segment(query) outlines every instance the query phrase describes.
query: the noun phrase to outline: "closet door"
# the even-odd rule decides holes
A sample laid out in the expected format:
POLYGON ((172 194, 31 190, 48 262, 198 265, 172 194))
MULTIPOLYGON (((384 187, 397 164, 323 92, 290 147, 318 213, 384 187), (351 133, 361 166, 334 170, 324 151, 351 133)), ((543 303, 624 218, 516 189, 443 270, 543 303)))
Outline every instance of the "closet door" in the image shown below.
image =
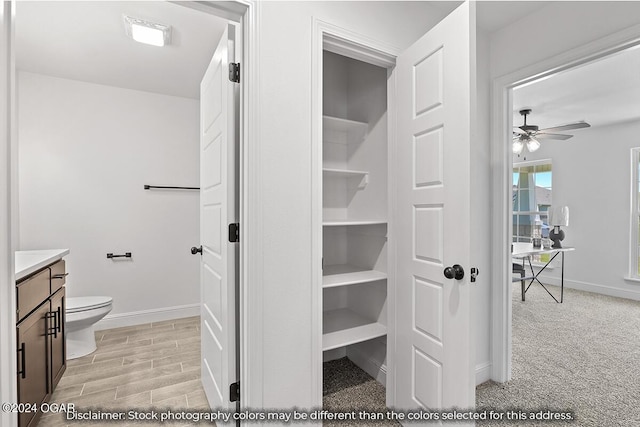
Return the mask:
POLYGON ((202 384, 211 408, 233 408, 230 395, 230 384, 236 382, 236 292, 238 243, 230 243, 228 236, 228 226, 237 221, 237 157, 235 125, 236 116, 234 107, 236 84, 229 80, 228 65, 232 56, 232 43, 229 37, 232 26, 224 32, 201 84, 201 142, 200 196, 201 240, 201 320, 202 384))
POLYGON ((407 50, 398 57, 394 80, 397 86, 396 169, 395 193, 396 267, 395 407, 406 409, 472 408, 475 404, 474 345, 471 334, 470 235, 470 161, 469 156, 475 84, 475 11, 473 3, 465 2, 407 50), (464 278, 445 278, 445 268, 460 264, 465 270, 464 278))

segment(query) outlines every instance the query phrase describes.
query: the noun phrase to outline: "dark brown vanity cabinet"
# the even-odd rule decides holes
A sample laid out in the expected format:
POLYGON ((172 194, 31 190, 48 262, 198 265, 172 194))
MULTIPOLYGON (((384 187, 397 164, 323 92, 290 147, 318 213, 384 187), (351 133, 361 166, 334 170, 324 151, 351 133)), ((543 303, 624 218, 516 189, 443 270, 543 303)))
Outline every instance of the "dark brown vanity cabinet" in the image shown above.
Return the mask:
POLYGON ((55 389, 66 368, 66 352, 64 323, 65 303, 65 288, 61 287, 50 299, 50 318, 52 322, 52 333, 50 333, 51 345, 51 375, 52 389, 55 389))
MULTIPOLYGON (((19 403, 40 404, 48 401, 66 368, 65 319, 65 279, 66 275, 64 261, 57 262, 17 282, 17 379, 19 403)), ((24 411, 19 414, 18 422, 20 427, 31 427, 36 425, 41 413, 24 411)))
MULTIPOLYGON (((49 304, 43 304, 19 323, 17 327, 18 353, 18 387, 19 403, 41 404, 49 399, 51 394, 48 379, 47 364, 43 358, 47 353, 48 346, 47 341, 46 319, 49 312, 49 304)), ((36 411, 21 411, 19 415, 19 427, 36 425, 36 411)))

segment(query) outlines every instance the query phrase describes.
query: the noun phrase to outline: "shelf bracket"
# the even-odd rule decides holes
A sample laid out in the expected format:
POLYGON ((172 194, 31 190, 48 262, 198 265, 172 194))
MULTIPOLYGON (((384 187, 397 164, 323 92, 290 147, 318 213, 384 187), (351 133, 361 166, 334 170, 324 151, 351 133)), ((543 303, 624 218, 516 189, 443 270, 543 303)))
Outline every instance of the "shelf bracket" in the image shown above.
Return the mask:
POLYGON ((356 188, 360 190, 364 189, 369 183, 369 173, 359 176, 353 176, 349 178, 349 187, 352 188, 356 188), (353 184, 357 182, 357 184, 353 184))

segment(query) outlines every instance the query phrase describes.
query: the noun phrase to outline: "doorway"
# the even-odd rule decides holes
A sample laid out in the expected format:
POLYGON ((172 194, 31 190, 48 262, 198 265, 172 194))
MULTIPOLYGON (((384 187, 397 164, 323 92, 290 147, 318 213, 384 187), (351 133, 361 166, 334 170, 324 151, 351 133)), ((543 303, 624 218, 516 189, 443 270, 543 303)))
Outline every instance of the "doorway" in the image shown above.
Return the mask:
MULTIPOLYGON (((231 4, 217 4, 212 2, 208 3, 203 2, 194 5, 190 5, 192 8, 182 7, 182 5, 178 5, 167 3, 162 4, 171 7, 183 9, 187 11, 192 14, 199 14, 201 15, 210 14, 218 16, 226 22, 242 22, 246 19, 245 14, 250 9, 251 9, 250 5, 238 4, 235 3, 231 4)), ((98 192, 101 190, 105 191, 109 191, 109 181, 106 175, 104 181, 98 186, 92 186, 88 185, 86 186, 89 191, 98 192)), ((251 71, 250 62, 246 60, 245 64, 246 66, 243 71, 246 78, 251 76, 251 71)), ((132 156, 132 153, 126 149, 126 146, 123 150, 118 150, 123 157, 132 156)), ((149 160, 148 156, 141 155, 139 152, 136 156, 140 161, 142 163, 149 160)), ((3 358, 3 361, 7 360, 7 364, 15 366, 15 357, 10 357, 8 358, 3 358)), ((137 94, 143 97, 154 96, 148 94, 153 91, 150 89, 142 89, 141 92, 145 92, 145 94, 137 94)), ((126 303, 127 298, 123 298, 120 300, 124 301, 123 305, 125 308, 125 310, 134 311, 131 305, 127 306, 126 303)), ((16 401, 16 398, 9 398, 15 393, 15 389, 10 392, 5 400, 10 401, 16 401)), ((238 110, 242 112, 243 116, 248 107, 245 102, 245 104, 240 106, 238 110)), ((138 250, 140 260, 144 259, 144 253, 150 253, 144 250, 138 250)), ((81 202, 77 200, 68 203, 74 203, 79 206, 81 211, 84 209, 81 202)), ((129 227, 125 224, 123 228, 129 228, 129 232, 132 234, 135 234, 135 227, 129 227)), ((68 151, 63 150, 57 154, 63 157, 70 154, 68 151)), ((173 34, 178 37, 174 40, 178 42, 184 42, 185 40, 180 38, 181 34, 173 34)), ((109 145, 109 142, 105 140, 103 145, 100 149, 108 149, 109 145)), ((248 122, 242 122, 240 129, 245 130, 248 125, 248 122)), ((154 295, 154 292, 140 292, 140 295, 154 295)), ((14 298, 3 299, 4 303, 5 302, 9 305, 14 298)), ((180 306, 188 312, 192 307, 183 307, 189 304, 183 304, 180 306)), ((247 50, 242 50, 245 56, 245 58, 249 56, 249 49, 245 49, 247 50)), ((134 114, 130 118, 131 122, 135 124, 136 122, 136 118, 134 114)), ((247 26, 248 27, 244 27, 246 33, 251 33, 253 30, 247 26)), ((94 54, 99 55, 101 52, 84 52, 88 55, 94 54)), ((132 181, 127 184, 128 185, 134 186, 137 180, 132 181)), ((113 220, 118 222, 118 215, 113 215, 113 220)), ((116 123, 112 122, 111 124, 116 126, 124 124, 122 123, 116 123)), ((129 290, 132 296, 135 296, 137 292, 129 290)), ((87 138, 87 143, 96 142, 90 139, 92 138, 87 138)), ((4 312, 9 312, 14 311, 7 307, 7 311, 3 309, 4 312)), ((17 169, 17 162, 14 162, 13 167, 15 169, 17 169)), ((67 123, 72 123, 69 127, 73 125, 73 120, 68 120, 67 123)), ((159 104, 162 104, 162 99, 158 96, 159 104)), ((118 280, 114 280, 110 283, 117 284, 118 280)), ((149 153, 153 153, 152 145, 150 148, 149 153)), ((241 44, 245 39, 243 38, 239 38, 241 44)), ((99 154, 94 153, 94 157, 100 157, 99 154)), ((90 172, 97 172, 89 168, 87 170, 90 172)), ((3 336, 5 331, 5 325, 3 324, 3 336)), ((173 194, 180 198, 182 196, 178 194, 173 194)), ((199 290, 195 293, 199 298, 199 290)), ((14 224, 14 228, 17 228, 17 222, 14 224)), ((7 336, 12 335, 7 330, 7 336)), ((120 264, 119 267, 123 269, 123 264, 120 264)), ((80 82, 81 86, 87 82, 80 82)), ((17 207, 16 205, 14 211, 18 211, 17 207)), ((178 106, 177 111, 182 110, 178 106)), ((70 178, 73 179, 74 178, 66 176, 66 179, 70 178)), ((189 245, 191 245, 195 242, 189 242, 189 245)), ((116 289, 118 285, 114 285, 114 289, 116 289)), ((197 310, 199 304, 195 304, 197 310)), ((96 127, 96 132, 99 128, 101 127, 96 127)), ((192 132, 197 135, 197 131, 192 132)), ((165 163, 170 165, 170 161, 165 163)), ((142 187, 138 189, 144 191, 142 187)), ((135 298, 129 298, 129 300, 133 300, 135 298)), ((171 112, 167 111, 170 116, 171 112)), ((250 77, 246 79, 250 81, 250 77)), ((80 127, 84 124, 80 123, 80 127)), ((168 95, 169 98, 173 95, 168 95)), ((20 24, 18 21, 18 28, 20 24)), ((128 166, 126 169, 130 169, 128 166)), ((103 256, 99 258, 105 258, 103 256)), ((3 392, 3 398, 5 395, 3 392)), ((105 225, 104 221, 102 224, 105 225)), ((120 224, 123 225, 122 221, 120 224)), ((154 80, 150 78, 149 80, 154 80)), ((185 195, 184 197, 189 197, 185 195)), ((243 93, 246 95, 246 92, 243 93)), ((126 118, 123 119, 126 121, 126 118)), ((150 155, 153 157, 153 154, 150 155)), ((248 39, 247 44, 248 46, 248 39)), ((3 371, 4 373, 4 366, 3 371)), ((16 244, 17 247, 17 241, 16 244)))
MULTIPOLYGON (((512 150, 513 126, 522 125, 518 119, 518 109, 523 106, 514 104, 514 90, 522 89, 523 91, 541 81, 549 82, 556 76, 568 75, 571 71, 590 64, 595 64, 607 58, 638 46, 640 34, 637 30, 621 32, 608 37, 605 43, 594 43, 558 56, 515 73, 494 80, 493 106, 494 118, 492 126, 493 139, 492 152, 497 165, 494 183, 494 209, 501 214, 494 216, 494 239, 492 245, 493 264, 497 267, 494 272, 494 292, 498 297, 494 300, 493 329, 493 337, 503 337, 493 341, 494 366, 494 379, 503 382, 511 379, 512 339, 512 292, 521 292, 512 287, 512 267, 510 247, 514 234, 512 228, 513 172, 514 156, 512 150)), ((573 160, 580 151, 579 147, 572 147, 573 160)), ((553 165, 554 170, 559 167, 556 161, 553 165)), ((579 240, 580 236, 574 235, 573 238, 579 240)), ((532 160, 533 156, 529 155, 527 159, 532 160)), ((554 182, 558 180, 554 173, 554 182)))
MULTIPOLYGON (((375 49, 367 39, 360 42, 340 29, 318 22, 315 26, 313 83, 316 89, 312 110, 313 150, 313 248, 313 339, 316 362, 313 389, 321 391, 322 357, 333 358, 337 349, 361 364, 377 378, 386 377, 386 399, 389 406, 406 409, 469 406, 474 393, 466 387, 473 379, 473 345, 470 332, 469 278, 455 261, 469 266, 470 220, 468 198, 452 196, 469 192, 469 130, 474 122, 472 103, 473 88, 459 83, 475 81, 475 66, 454 67, 454 62, 466 64, 475 53, 475 35, 472 31, 459 34, 475 17, 474 7, 465 3, 402 52, 382 54, 390 51, 384 47, 375 49), (341 103, 329 98, 323 99, 323 71, 323 50, 346 55, 376 66, 377 84, 363 90, 380 92, 382 101, 387 100, 388 123, 384 123, 384 105, 369 114, 349 105, 340 110, 341 103), (358 163, 358 150, 366 151, 368 147, 356 144, 340 150, 333 146, 336 127, 327 126, 327 122, 356 125, 345 134, 355 137, 362 127, 371 138, 382 130, 378 138, 388 138, 388 144, 376 144, 377 149, 365 156, 369 162, 358 163), (337 289, 335 276, 353 275, 353 269, 344 270, 344 263, 357 266, 370 279, 353 281, 340 278, 338 286, 353 288, 337 289), (365 320, 333 322, 333 317, 344 309, 357 312, 365 320), (335 117, 337 110, 364 116, 356 124, 348 117, 335 117), (327 193, 339 187, 330 181, 338 172, 341 176, 342 191, 327 193), (442 133, 448 119, 457 123, 456 132, 442 133), (441 53, 445 44, 458 56, 455 61, 441 53), (338 152, 347 154, 347 162, 333 163, 338 152), (458 244, 450 244, 442 236, 455 233, 458 244), (369 347, 345 348, 365 341, 371 342, 369 347), (342 258, 335 248, 346 247, 342 258), (365 193, 371 188, 381 190, 372 194, 365 193), (386 96, 384 92, 384 72, 386 67, 386 96), (455 151, 460 157, 453 163, 455 151), (434 316, 422 316, 427 311, 434 316)), ((352 99, 366 103, 371 98, 355 93, 352 99)), ((363 81, 357 81, 348 89, 362 87, 363 81)), ((364 81, 367 75, 361 70, 358 77, 364 81)))

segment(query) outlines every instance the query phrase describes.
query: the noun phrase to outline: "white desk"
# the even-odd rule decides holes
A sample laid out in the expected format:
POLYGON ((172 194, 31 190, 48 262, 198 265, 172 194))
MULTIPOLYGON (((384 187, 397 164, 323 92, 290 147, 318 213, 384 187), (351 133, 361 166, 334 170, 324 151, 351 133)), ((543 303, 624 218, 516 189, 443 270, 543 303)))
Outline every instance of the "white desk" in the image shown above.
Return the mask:
POLYGON ((554 300, 559 303, 563 303, 564 277, 564 256, 565 252, 574 251, 575 247, 549 248, 534 248, 532 243, 527 243, 519 242, 517 243, 513 243, 513 249, 511 255, 514 258, 522 259, 523 269, 525 266, 525 261, 528 261, 531 273, 531 276, 524 277, 519 280, 523 282, 522 289, 522 299, 524 302, 526 292, 534 281, 541 285, 554 300), (559 254, 561 254, 562 263, 561 270, 561 296, 560 301, 539 281, 538 277, 546 268, 559 254), (533 268, 531 261, 531 257, 534 255, 539 255, 542 254, 554 254, 545 265, 536 273, 533 268), (524 281, 531 280, 525 290, 524 281))

